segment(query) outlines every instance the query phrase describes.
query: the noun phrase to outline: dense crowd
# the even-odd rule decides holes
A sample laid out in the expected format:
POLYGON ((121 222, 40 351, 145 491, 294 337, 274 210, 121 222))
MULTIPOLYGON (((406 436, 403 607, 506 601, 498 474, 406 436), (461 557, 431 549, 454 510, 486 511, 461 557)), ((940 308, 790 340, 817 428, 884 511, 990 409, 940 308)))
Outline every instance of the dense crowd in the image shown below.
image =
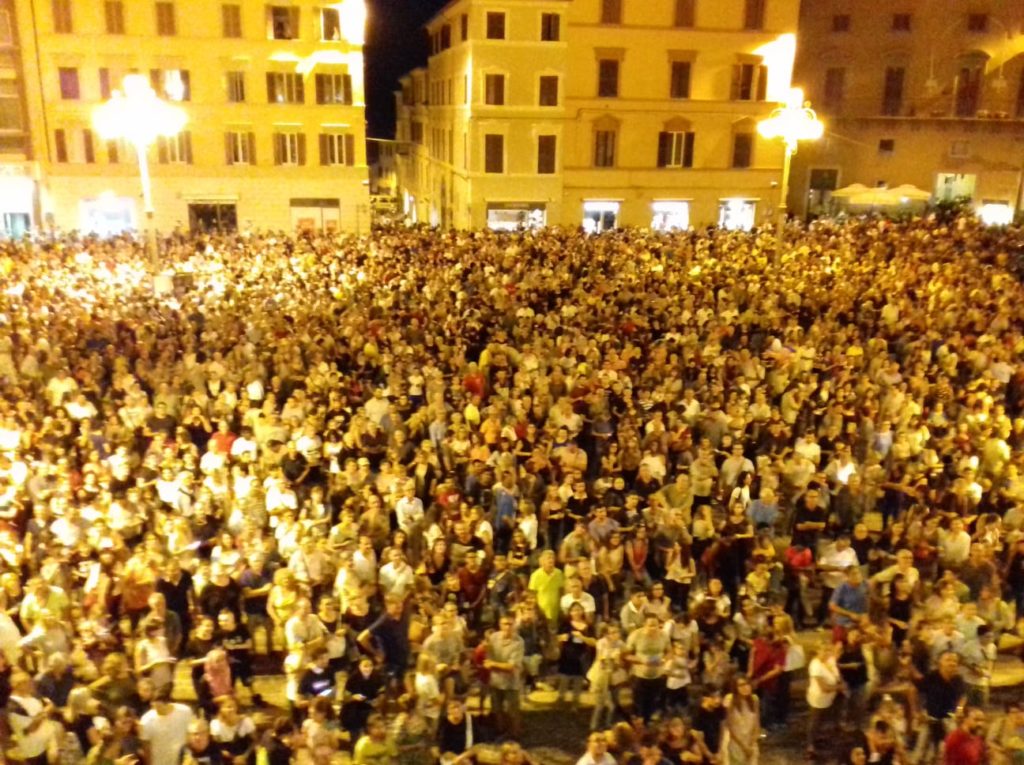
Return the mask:
POLYGON ((777 253, 771 234, 541 231, 507 234, 395 230, 360 239, 329 235, 177 236, 165 241, 155 282, 141 247, 132 240, 48 239, 0 244, 0 693, 5 758, 30 765, 253 765, 324 764, 527 763, 522 705, 586 708, 591 732, 579 765, 754 765, 801 709, 808 757, 853 763, 974 765, 1024 762, 1024 713, 1018 704, 993 714, 990 685, 997 654, 1022 652, 1024 588, 1024 290, 1011 271, 1020 245, 1016 231, 990 231, 964 220, 818 222, 777 253))

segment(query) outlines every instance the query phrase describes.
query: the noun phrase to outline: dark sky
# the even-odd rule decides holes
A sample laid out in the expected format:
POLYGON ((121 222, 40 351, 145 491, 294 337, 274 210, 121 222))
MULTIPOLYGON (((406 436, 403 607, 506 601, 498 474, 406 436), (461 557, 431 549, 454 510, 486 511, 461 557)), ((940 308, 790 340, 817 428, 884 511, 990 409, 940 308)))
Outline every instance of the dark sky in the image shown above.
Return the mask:
POLYGON ((394 101, 392 93, 398 87, 398 78, 413 68, 425 63, 428 51, 423 26, 448 0, 368 0, 368 24, 365 54, 368 133, 374 137, 394 137, 394 101))

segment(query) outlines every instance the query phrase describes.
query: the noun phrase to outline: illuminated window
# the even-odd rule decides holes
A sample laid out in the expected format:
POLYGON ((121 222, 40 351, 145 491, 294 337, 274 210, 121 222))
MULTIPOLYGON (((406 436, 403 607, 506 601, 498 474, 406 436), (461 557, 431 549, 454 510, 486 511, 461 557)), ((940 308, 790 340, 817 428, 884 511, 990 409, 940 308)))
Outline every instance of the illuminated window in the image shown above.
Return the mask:
POLYGON ((355 161, 355 144, 354 135, 338 133, 325 133, 319 135, 319 152, 321 165, 342 166, 353 166, 355 161))
POLYGON ((110 34, 125 34, 124 9, 124 5, 122 0, 106 0, 104 7, 106 31, 110 34))
POLYGON ((288 6, 268 6, 267 13, 268 39, 286 40, 299 39, 299 8, 288 6))
POLYGON ((226 161, 228 165, 255 165, 255 134, 250 131, 230 131, 225 134, 226 161))
POLYGON ((152 69, 150 73, 151 85, 154 91, 160 96, 170 101, 181 102, 191 100, 190 79, 190 74, 188 70, 171 69, 167 70, 152 69))
POLYGON ((224 38, 242 38, 241 6, 237 4, 224 4, 222 7, 222 33, 224 38))
POLYGON ((286 104, 304 104, 304 85, 302 76, 296 73, 284 72, 267 72, 267 90, 269 103, 286 104))
POLYGON ((281 166, 301 166, 306 164, 306 142, 304 134, 296 132, 279 132, 274 134, 274 164, 281 166))
POLYGON ((663 131, 659 133, 658 150, 658 168, 692 168, 695 138, 695 133, 691 130, 684 131, 663 131))
POLYGON ((173 2, 156 2, 156 31, 159 36, 172 36, 176 35, 176 24, 175 7, 173 2))
POLYGON ((685 230, 689 228, 689 202, 683 201, 661 201, 652 203, 652 218, 651 229, 658 231, 685 230))
POLYGON ((350 74, 318 74, 315 76, 316 98, 316 104, 335 104, 352 105, 352 79, 350 74))
POLYGON ((174 136, 168 137, 161 136, 157 138, 158 157, 160 164, 192 164, 193 160, 192 150, 191 133, 186 130, 174 136))

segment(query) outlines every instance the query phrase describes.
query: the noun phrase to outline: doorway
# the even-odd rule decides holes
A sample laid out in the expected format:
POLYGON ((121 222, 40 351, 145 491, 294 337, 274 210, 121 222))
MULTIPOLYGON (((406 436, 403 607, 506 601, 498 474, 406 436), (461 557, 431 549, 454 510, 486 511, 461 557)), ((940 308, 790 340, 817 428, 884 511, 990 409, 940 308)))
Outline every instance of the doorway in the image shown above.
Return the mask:
POLYGON ((232 232, 237 230, 237 209, 234 203, 194 203, 189 205, 189 220, 190 230, 194 233, 219 232, 232 232))

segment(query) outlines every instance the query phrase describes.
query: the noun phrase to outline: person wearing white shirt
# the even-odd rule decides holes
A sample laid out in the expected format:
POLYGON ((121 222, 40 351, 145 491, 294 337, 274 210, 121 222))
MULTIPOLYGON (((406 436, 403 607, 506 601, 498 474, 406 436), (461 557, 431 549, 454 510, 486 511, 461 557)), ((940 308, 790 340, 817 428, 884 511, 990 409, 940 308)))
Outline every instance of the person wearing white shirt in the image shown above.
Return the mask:
POLYGON ((568 578, 567 585, 567 592, 561 597, 560 604, 560 613, 567 614, 571 605, 577 603, 583 608, 586 618, 589 622, 593 623, 596 613, 596 602, 592 595, 584 590, 581 579, 576 576, 568 578))
POLYGON ((581 758, 577 761, 576 765, 616 765, 616 761, 612 755, 607 751, 607 740, 603 731, 597 731, 590 734, 587 743, 587 750, 581 758))
POLYGON ((845 580, 847 569, 860 565, 856 551, 852 548, 850 537, 844 534, 837 538, 833 544, 828 546, 819 558, 817 566, 821 575, 822 591, 821 604, 819 608, 818 619, 821 623, 825 623, 828 615, 828 606, 833 591, 842 585, 845 580))
POLYGON ((160 689, 154 699, 152 708, 142 716, 139 723, 140 737, 143 742, 146 754, 145 761, 150 765, 178 765, 181 751, 187 742, 189 726, 194 719, 193 712, 187 705, 170 702, 170 689, 160 689))
POLYGON ((398 527, 411 536, 414 530, 424 517, 424 510, 422 501, 415 495, 415 482, 410 482, 405 485, 402 496, 395 504, 395 513, 398 527))
POLYGON ((380 568, 378 582, 386 598, 397 598, 403 600, 414 589, 415 579, 415 572, 405 559, 401 550, 394 549, 390 551, 390 561, 380 568))
POLYGON ((823 643, 819 648, 817 654, 808 666, 808 676, 809 680, 806 693, 806 699, 811 713, 807 738, 807 753, 813 755, 822 724, 827 717, 843 684, 837 663, 842 647, 841 643, 823 643))
POLYGON ((952 568, 958 568, 966 562, 970 554, 971 542, 970 534, 964 528, 963 519, 956 518, 952 520, 948 531, 940 531, 939 542, 939 552, 942 566, 952 568))

